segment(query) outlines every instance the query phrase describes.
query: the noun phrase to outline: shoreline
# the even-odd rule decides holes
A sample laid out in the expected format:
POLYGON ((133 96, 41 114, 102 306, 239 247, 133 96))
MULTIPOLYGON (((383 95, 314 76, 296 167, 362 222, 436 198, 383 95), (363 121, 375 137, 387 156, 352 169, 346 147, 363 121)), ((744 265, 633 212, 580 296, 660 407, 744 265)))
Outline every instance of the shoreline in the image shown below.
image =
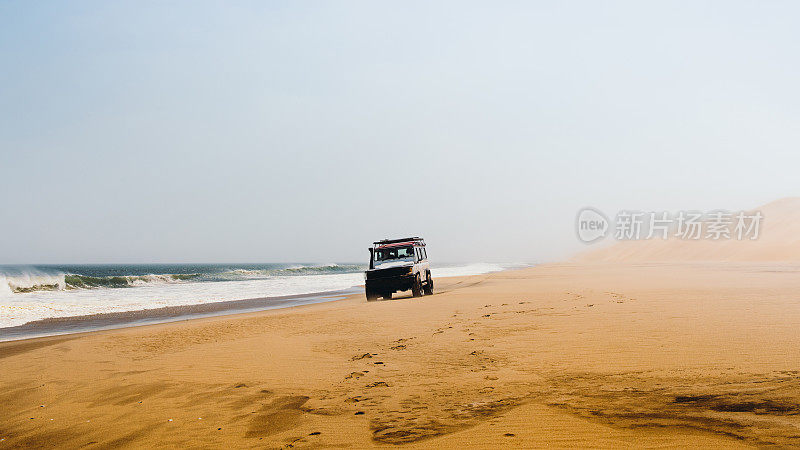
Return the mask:
MULTIPOLYGON (((184 305, 180 305, 74 316, 45 318, 10 327, 0 327, 0 343, 57 336, 134 327, 213 317, 289 308, 320 303, 338 301, 363 292, 363 284, 345 289, 268 297, 261 297, 184 305)), ((530 265, 523 267, 510 267, 502 270, 481 274, 461 276, 441 276, 437 279, 458 278, 483 275, 493 273, 517 270, 536 266, 530 265)))
POLYGON ((355 286, 348 289, 302 294, 234 300, 188 305, 183 305, 86 315, 47 318, 29 322, 17 326, 0 328, 0 343, 31 339, 134 327, 211 317, 230 315, 287 308, 340 300, 357 293, 364 288, 355 286))

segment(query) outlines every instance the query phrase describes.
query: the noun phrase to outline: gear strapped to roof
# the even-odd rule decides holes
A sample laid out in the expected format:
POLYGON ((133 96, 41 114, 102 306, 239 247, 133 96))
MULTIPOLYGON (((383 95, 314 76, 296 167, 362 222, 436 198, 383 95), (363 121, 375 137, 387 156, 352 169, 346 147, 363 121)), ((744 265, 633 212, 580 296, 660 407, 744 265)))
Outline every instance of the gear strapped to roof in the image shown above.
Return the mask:
POLYGON ((409 245, 420 246, 420 247, 425 246, 424 240, 419 237, 408 237, 410 238, 392 239, 388 239, 377 241, 373 243, 377 248, 391 248, 409 245))

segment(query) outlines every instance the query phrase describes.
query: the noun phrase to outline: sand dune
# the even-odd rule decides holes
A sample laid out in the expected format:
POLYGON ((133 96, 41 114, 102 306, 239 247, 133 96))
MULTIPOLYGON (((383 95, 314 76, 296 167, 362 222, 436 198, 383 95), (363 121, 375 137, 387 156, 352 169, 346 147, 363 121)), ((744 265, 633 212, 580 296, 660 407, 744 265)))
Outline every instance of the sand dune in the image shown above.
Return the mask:
POLYGON ((752 261, 800 261, 800 198, 796 197, 778 200, 754 209, 761 212, 763 216, 759 238, 755 240, 707 240, 682 240, 678 238, 624 241, 600 248, 591 248, 573 258, 573 262, 634 262, 727 261, 743 262, 752 261))

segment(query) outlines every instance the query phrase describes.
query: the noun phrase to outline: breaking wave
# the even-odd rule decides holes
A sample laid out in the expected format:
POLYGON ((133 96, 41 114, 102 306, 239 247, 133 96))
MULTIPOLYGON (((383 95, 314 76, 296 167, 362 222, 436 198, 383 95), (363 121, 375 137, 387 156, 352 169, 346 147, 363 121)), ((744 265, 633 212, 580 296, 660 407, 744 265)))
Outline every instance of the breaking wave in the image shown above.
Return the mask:
POLYGON ((134 276, 113 276, 101 277, 71 274, 59 274, 61 275, 12 277, 3 277, 6 285, 11 293, 25 293, 39 291, 49 291, 96 288, 122 288, 146 285, 152 283, 166 283, 190 280, 201 276, 201 274, 173 274, 134 276))
MULTIPOLYGON (((67 271, 40 270, 35 268, 14 268, 8 273, 0 273, 0 295, 53 291, 65 291, 81 289, 126 288, 149 285, 195 282, 233 281, 265 279, 275 277, 298 275, 331 274, 360 272, 366 267, 362 265, 331 263, 320 265, 271 265, 276 267, 260 267, 234 268, 213 266, 197 268, 207 270, 188 273, 115 274, 109 275, 78 273, 67 271)), ((130 266, 130 271, 136 271, 140 267, 130 266)), ((97 271, 90 268, 87 272, 97 271)))

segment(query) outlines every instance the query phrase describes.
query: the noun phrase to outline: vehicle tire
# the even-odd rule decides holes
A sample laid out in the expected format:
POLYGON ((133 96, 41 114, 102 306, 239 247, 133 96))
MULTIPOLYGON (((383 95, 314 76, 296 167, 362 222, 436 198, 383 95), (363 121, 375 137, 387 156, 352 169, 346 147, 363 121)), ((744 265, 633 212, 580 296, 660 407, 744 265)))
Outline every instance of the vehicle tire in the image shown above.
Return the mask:
POLYGON ((427 275, 427 279, 423 290, 425 296, 426 295, 432 295, 434 286, 433 280, 430 273, 428 271, 427 275))
POLYGON ((412 286, 412 296, 415 297, 419 297, 423 295, 422 292, 422 283, 419 274, 416 274, 414 282, 412 286))
POLYGON ((371 290, 370 289, 366 289, 366 297, 367 301, 375 301, 378 299, 379 295, 371 290))
POLYGON ((383 299, 386 300, 391 300, 392 296, 392 292, 388 292, 383 294, 382 295, 383 299))

